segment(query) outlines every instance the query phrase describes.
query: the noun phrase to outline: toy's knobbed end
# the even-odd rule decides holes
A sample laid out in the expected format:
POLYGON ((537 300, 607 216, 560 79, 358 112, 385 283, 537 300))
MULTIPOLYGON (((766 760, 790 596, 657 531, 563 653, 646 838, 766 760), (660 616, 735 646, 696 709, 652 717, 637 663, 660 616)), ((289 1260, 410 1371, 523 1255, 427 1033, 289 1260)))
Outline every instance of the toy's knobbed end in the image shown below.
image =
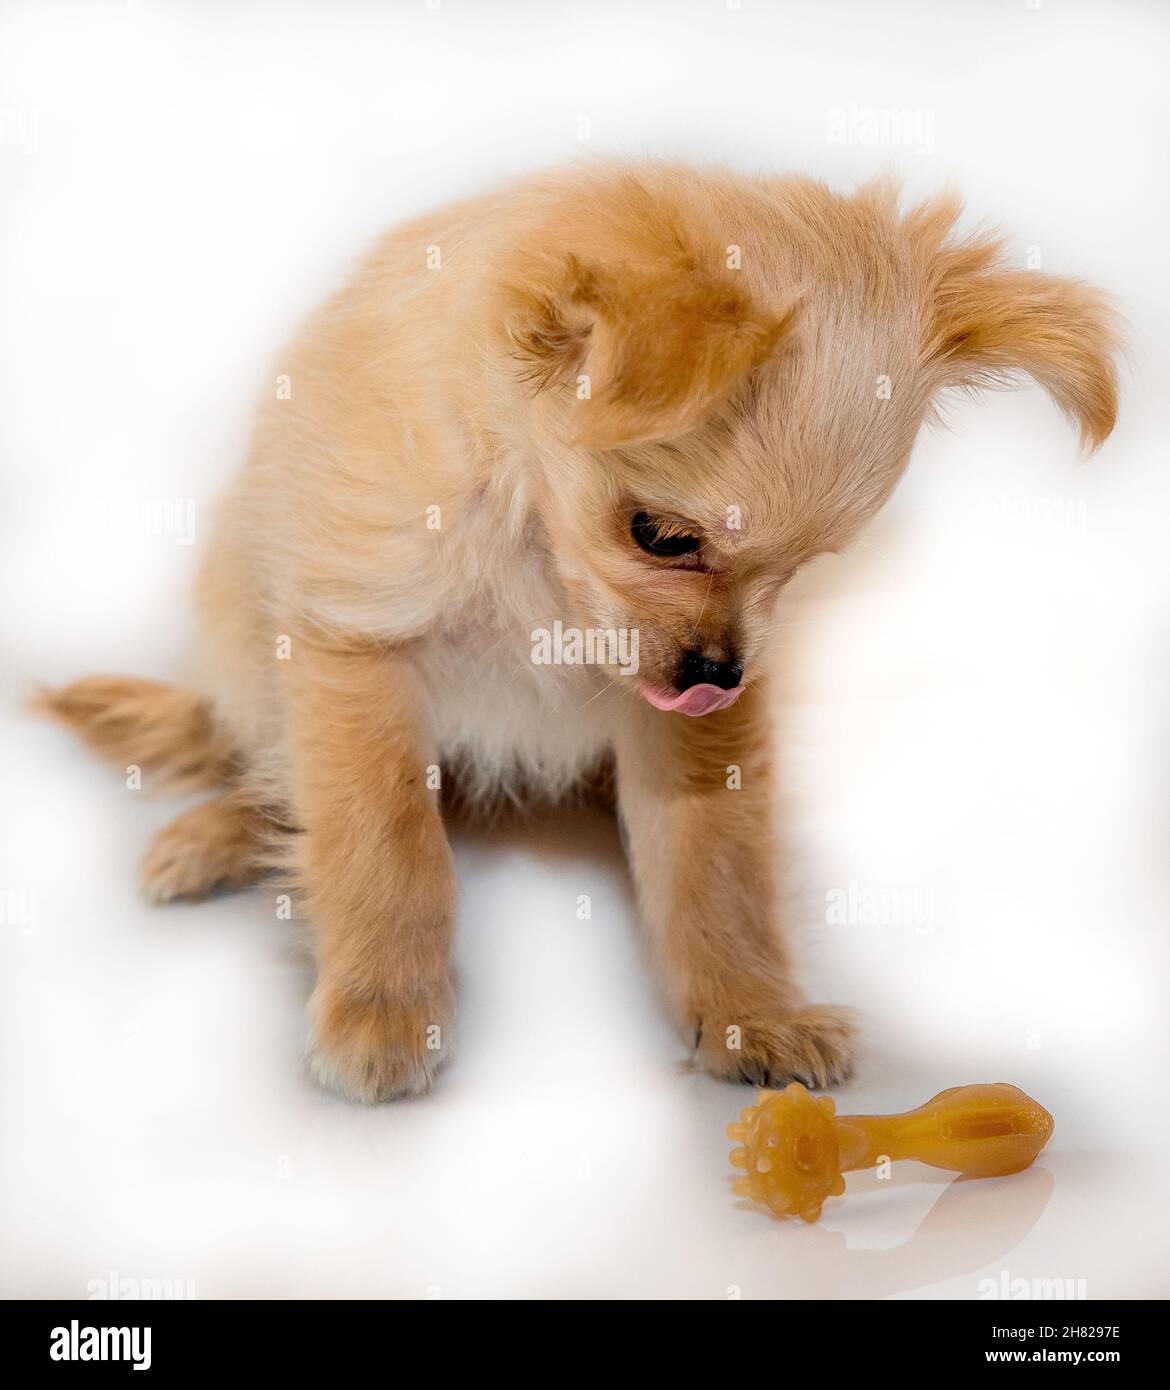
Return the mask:
POLYGON ((728 1126, 727 1133, 738 1145, 730 1155, 731 1164, 745 1174, 733 1181, 733 1190, 738 1194, 766 1204, 777 1217, 796 1216, 810 1224, 819 1218, 825 1198, 842 1194, 846 1187, 840 1168, 839 1146, 834 1118, 836 1109, 830 1097, 812 1097, 803 1085, 795 1081, 782 1091, 761 1091, 756 1105, 745 1108, 738 1122, 728 1126))

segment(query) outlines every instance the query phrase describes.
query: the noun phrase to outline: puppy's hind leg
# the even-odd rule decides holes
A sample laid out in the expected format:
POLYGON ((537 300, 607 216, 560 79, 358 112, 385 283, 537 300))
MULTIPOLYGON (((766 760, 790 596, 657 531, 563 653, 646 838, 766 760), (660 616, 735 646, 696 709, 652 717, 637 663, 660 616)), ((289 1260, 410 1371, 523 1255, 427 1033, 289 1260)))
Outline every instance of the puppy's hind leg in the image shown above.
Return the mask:
POLYGON ((257 882, 277 863, 282 828, 245 790, 239 790, 196 806, 178 817, 156 834, 143 862, 140 887, 147 898, 159 904, 182 898, 203 899, 215 888, 237 889, 257 882))

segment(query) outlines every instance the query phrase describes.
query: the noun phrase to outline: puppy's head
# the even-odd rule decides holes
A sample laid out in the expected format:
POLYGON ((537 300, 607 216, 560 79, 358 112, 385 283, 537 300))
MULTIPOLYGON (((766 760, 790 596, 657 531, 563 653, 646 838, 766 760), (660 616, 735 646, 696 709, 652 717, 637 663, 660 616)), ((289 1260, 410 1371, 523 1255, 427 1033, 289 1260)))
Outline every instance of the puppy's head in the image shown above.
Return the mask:
POLYGON ((724 708, 752 676, 778 590, 811 557, 842 547, 886 500, 905 467, 918 431, 944 388, 1008 384, 1017 373, 1030 374, 1077 423, 1086 446, 1097 448, 1113 428, 1117 393, 1112 316, 1102 297, 1075 282, 1006 268, 998 239, 953 236, 959 204, 949 197, 900 215, 894 189, 876 184, 847 199, 807 180, 756 182, 678 170, 597 179, 583 205, 543 228, 546 244, 578 248, 530 256, 525 278, 513 283, 508 329, 529 397, 530 436, 541 465, 540 506, 560 574, 589 626, 638 630, 640 690, 657 707, 700 715, 724 708))

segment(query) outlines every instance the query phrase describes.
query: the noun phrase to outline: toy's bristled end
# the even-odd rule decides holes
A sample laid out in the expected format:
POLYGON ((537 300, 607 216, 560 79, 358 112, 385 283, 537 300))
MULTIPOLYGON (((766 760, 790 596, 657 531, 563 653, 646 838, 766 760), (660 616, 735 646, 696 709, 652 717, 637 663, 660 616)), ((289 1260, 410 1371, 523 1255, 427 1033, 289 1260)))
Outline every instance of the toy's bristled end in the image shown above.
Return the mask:
POLYGON ((825 1198, 844 1192, 833 1102, 829 1097, 813 1097, 801 1082, 793 1082, 780 1091, 762 1090, 757 1104, 744 1109, 740 1121, 727 1127, 727 1134, 738 1144, 729 1156, 731 1164, 745 1173, 733 1183, 734 1192, 766 1205, 776 1218, 797 1217, 808 1223, 818 1221, 825 1198))

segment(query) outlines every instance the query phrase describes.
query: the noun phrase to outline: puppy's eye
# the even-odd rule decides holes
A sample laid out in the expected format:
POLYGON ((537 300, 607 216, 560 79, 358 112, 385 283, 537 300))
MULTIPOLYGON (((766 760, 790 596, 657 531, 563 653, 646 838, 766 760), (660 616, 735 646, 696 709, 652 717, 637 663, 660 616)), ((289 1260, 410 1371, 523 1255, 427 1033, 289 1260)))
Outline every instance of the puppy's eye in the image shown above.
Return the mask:
POLYGON ((692 554, 700 549, 702 542, 700 537, 687 530, 684 524, 675 520, 655 518, 644 512, 637 512, 631 520, 631 535, 640 548, 652 555, 665 558, 675 558, 692 554))

